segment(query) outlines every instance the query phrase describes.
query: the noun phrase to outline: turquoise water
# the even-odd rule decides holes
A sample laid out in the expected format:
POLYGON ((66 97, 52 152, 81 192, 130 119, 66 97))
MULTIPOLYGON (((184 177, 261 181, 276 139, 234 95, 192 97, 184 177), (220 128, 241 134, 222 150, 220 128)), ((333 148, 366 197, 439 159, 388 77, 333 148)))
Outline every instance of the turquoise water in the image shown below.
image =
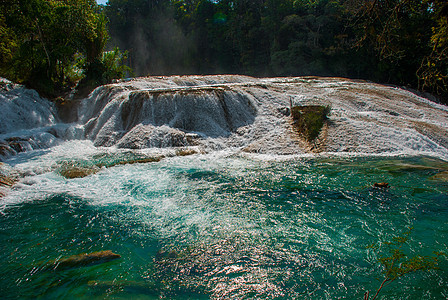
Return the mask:
MULTIPOLYGON (((448 182, 440 174, 448 169, 448 163, 427 157, 395 158, 299 158, 284 160, 267 160, 236 155, 195 155, 187 157, 166 158, 160 162, 110 167, 88 177, 66 180, 54 171, 33 174, 28 181, 11 191, 0 211, 0 298, 84 299, 362 299, 365 291, 375 292, 380 283, 382 267, 377 261, 379 254, 366 246, 373 243, 382 244, 401 234, 410 226, 414 228, 403 250, 410 255, 431 255, 433 250, 448 252, 448 182), (49 262, 72 255, 109 249, 121 255, 120 259, 101 264, 60 270, 47 268, 49 262), (388 189, 373 189, 371 184, 385 181, 392 186, 388 189)), ((446 259, 441 259, 438 270, 410 274, 392 283, 381 291, 382 299, 448 299, 448 264, 446 259)), ((21 161, 19 157, 10 162, 14 167, 34 168, 45 161, 46 152, 21 161)))

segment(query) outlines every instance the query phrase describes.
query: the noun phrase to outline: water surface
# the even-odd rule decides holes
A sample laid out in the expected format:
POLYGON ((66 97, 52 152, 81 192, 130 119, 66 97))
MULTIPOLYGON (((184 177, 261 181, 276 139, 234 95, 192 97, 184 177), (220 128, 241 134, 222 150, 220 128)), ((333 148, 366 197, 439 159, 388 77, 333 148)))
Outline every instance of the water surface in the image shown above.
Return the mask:
MULTIPOLYGON (((366 246, 375 243, 382 245, 410 227, 414 228, 403 250, 410 255, 431 255, 433 250, 448 252, 448 183, 440 174, 448 169, 448 163, 428 157, 307 158, 271 159, 227 153, 166 158, 159 162, 114 166, 84 178, 66 179, 59 175, 54 165, 69 160, 90 162, 107 157, 87 146, 77 152, 51 150, 20 155, 7 162, 28 175, 1 201, 0 220, 0 298, 90 299, 361 299, 365 291, 375 292, 380 283, 382 267, 377 261, 379 254, 366 246), (47 267, 55 260, 80 253, 87 253, 109 249, 121 255, 120 259, 103 264, 58 270, 47 267), (389 182, 391 189, 372 189, 373 182, 389 182)), ((448 297, 448 263, 442 259, 439 270, 411 274, 396 281, 381 291, 383 299, 444 299, 448 297)))

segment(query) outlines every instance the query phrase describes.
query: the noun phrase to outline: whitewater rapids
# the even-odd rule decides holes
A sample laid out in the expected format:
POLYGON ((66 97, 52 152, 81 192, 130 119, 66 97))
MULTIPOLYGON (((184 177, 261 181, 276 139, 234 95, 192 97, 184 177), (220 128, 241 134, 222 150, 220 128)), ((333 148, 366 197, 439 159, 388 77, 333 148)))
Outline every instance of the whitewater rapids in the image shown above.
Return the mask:
POLYGON ((448 108, 418 96, 402 88, 340 78, 301 77, 295 78, 256 78, 232 75, 206 76, 142 77, 99 87, 78 105, 78 123, 60 126, 54 106, 23 88, 13 88, 2 92, 0 137, 3 148, 1 155, 8 156, 18 149, 7 151, 8 140, 32 141, 40 137, 39 147, 54 145, 56 140, 81 139, 91 140, 95 146, 135 149, 185 147, 199 148, 203 152, 226 150, 279 155, 306 155, 313 153, 347 155, 426 155, 448 160, 448 108), (329 118, 316 142, 308 143, 294 130, 289 113, 290 105, 322 105, 332 107, 329 118), (22 116, 31 114, 31 119, 22 116), (41 142, 45 138, 52 142, 41 142))

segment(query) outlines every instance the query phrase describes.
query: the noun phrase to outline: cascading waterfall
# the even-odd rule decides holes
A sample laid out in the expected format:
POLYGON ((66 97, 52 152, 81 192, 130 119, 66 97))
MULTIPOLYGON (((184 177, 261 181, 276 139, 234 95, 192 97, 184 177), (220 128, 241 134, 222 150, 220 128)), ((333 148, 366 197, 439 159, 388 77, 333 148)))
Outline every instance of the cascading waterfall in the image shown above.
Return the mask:
POLYGON ((322 134, 320 152, 355 154, 424 154, 448 158, 447 108, 419 97, 407 91, 396 88, 341 79, 291 78, 257 79, 235 76, 214 76, 202 77, 183 77, 143 78, 98 88, 81 106, 80 115, 85 128, 85 136, 99 146, 115 146, 127 148, 169 147, 197 145, 213 149, 237 148, 249 152, 272 154, 301 154, 309 152, 313 148, 302 141, 293 130, 288 115, 289 105, 329 105, 331 109, 330 119, 322 134))
POLYGON ((86 128, 86 136, 98 146, 110 146, 115 145, 126 148, 139 148, 188 146, 187 133, 194 133, 213 138, 218 137, 227 137, 238 128, 252 123, 255 117, 255 112, 249 99, 244 95, 220 88, 191 88, 178 90, 174 89, 163 91, 158 90, 142 91, 133 91, 125 98, 121 98, 118 102, 108 103, 98 116, 88 121, 86 128))
MULTIPOLYGON (((366 291, 375 292, 382 275, 378 258, 388 253, 383 247, 410 227, 415 227, 403 250, 411 257, 417 254, 431 256, 434 250, 448 253, 448 108, 398 88, 338 78, 254 78, 242 76, 221 75, 217 76, 178 76, 137 78, 99 87, 79 103, 77 123, 64 124, 59 121, 55 106, 35 93, 5 81, 0 92, 0 230, 0 298, 29 298, 254 299, 361 299, 366 291), (290 105, 322 105, 331 107, 331 112, 317 139, 309 143, 294 127, 290 115, 290 105), (373 187, 377 182, 387 182, 390 188, 373 187), (379 250, 367 247, 373 244, 381 246, 379 250), (114 257, 100 257, 112 253, 114 257)), ((448 295, 448 260, 440 260, 439 269, 405 276, 380 292, 387 299, 443 299, 448 295)))

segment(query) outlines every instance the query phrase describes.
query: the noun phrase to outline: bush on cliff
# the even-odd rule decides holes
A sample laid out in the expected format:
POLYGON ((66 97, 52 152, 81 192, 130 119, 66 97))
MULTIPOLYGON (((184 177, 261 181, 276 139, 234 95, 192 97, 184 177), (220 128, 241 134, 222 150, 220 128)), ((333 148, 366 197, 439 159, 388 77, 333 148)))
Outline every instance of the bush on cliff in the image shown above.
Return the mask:
POLYGON ((295 106, 291 108, 291 115, 293 119, 294 124, 298 131, 304 135, 307 140, 311 142, 317 138, 319 134, 321 129, 328 118, 328 115, 330 111, 330 106, 309 105, 311 106, 295 106))

